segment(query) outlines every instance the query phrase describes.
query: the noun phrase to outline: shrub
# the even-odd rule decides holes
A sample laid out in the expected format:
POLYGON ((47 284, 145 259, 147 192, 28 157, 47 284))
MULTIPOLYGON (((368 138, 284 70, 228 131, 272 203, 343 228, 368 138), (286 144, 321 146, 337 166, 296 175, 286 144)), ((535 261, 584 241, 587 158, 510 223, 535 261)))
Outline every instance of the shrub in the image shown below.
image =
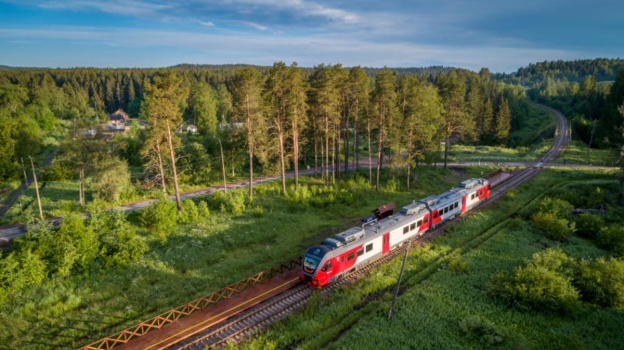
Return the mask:
POLYGON ((502 343, 505 339, 504 333, 492 322, 475 315, 471 315, 466 317, 459 322, 459 326, 466 336, 479 339, 480 343, 490 346, 502 343))
POLYGON ((193 201, 189 199, 181 201, 182 210, 178 214, 178 220, 177 218, 178 223, 187 223, 194 222, 198 221, 199 217, 199 211, 197 207, 193 201))
POLYGON ((107 217, 107 224, 103 232, 101 238, 104 246, 103 253, 106 254, 106 266, 125 266, 130 264, 139 260, 148 249, 144 241, 136 235, 136 232, 132 225, 127 221, 126 214, 121 211, 115 211, 107 217))
POLYGON ((573 228, 570 227, 567 219, 559 218, 555 215, 551 213, 544 213, 538 212, 531 217, 534 227, 545 235, 549 239, 562 241, 566 239, 570 234, 573 228))
POLYGON ((617 224, 612 224, 601 228, 597 235, 596 240, 599 246, 611 252, 617 256, 624 256, 624 226, 617 224))
POLYGON ((462 255, 457 254, 452 257, 451 258, 449 262, 449 267, 454 273, 458 274, 465 273, 469 268, 470 264, 462 259, 462 255))
POLYGON ((205 218, 209 216, 210 215, 210 211, 206 202, 204 201, 200 201, 197 207, 200 217, 205 218))
POLYGON ((576 261, 567 255, 560 249, 547 249, 545 250, 534 254, 528 264, 533 266, 542 267, 550 271, 554 271, 568 276, 572 274, 575 269, 576 261))
POLYGON ((574 268, 574 260, 559 250, 547 250, 534 254, 532 260, 528 261, 526 267, 518 267, 512 273, 501 272, 494 277, 487 287, 488 294, 498 297, 522 309, 532 308, 538 310, 542 309, 554 311, 567 312, 575 311, 578 307, 579 294, 572 284, 571 274, 574 268))
POLYGON ((211 204, 212 208, 219 210, 223 212, 228 212, 234 215, 239 216, 243 213, 246 207, 245 202, 245 194, 239 191, 230 191, 226 193, 220 192, 215 192, 211 197, 211 204))
POLYGON ((177 218, 176 208, 176 204, 170 201, 162 194, 160 194, 158 200, 147 207, 142 211, 140 220, 145 227, 163 244, 166 242, 166 238, 169 232, 175 226, 177 218))
POLYGON ((83 270, 87 270, 89 266, 97 257, 100 251, 100 243, 96 234, 90 227, 86 226, 80 214, 70 214, 64 218, 57 232, 53 233, 44 227, 43 231, 32 237, 37 237, 36 251, 48 264, 50 271, 58 273, 61 276, 68 276, 73 268, 80 268, 83 270))
POLYGON ((397 181, 395 177, 392 177, 387 183, 385 187, 385 190, 388 192, 397 192, 400 186, 399 187, 399 182, 397 181))
POLYGON ((575 275, 575 283, 580 291, 584 300, 601 306, 624 310, 624 260, 610 258, 612 259, 607 260, 600 258, 594 262, 590 262, 584 260, 580 263, 575 275))
POLYGON ((256 218, 259 218, 263 216, 264 214, 264 212, 263 207, 259 206, 257 206, 254 210, 254 212, 253 213, 256 218))
POLYGON ((539 204, 534 211, 534 214, 551 214, 555 217, 561 219, 567 219, 571 216, 571 211, 575 207, 567 201, 557 198, 545 197, 539 204))
POLYGON ((488 293, 505 300, 511 304, 517 306, 522 309, 527 309, 532 308, 536 310, 546 309, 547 310, 567 312, 575 308, 579 295, 578 291, 572 286, 570 278, 556 272, 540 267, 532 265, 524 268, 520 267, 511 273, 502 272, 496 275, 488 286, 488 293))
POLYGON ((603 220, 599 217, 590 213, 583 213, 574 219, 575 224, 576 232, 580 235, 584 237, 594 239, 598 234, 598 233, 604 224, 603 220))
POLYGON ((113 158, 98 175, 94 177, 93 184, 96 190, 95 196, 105 201, 112 202, 119 200, 121 194, 131 187, 129 180, 130 176, 127 163, 117 158, 113 158))
POLYGON ((41 170, 41 175, 38 181, 64 181, 72 179, 75 173, 74 168, 69 165, 65 163, 54 160, 50 167, 45 168, 41 170))

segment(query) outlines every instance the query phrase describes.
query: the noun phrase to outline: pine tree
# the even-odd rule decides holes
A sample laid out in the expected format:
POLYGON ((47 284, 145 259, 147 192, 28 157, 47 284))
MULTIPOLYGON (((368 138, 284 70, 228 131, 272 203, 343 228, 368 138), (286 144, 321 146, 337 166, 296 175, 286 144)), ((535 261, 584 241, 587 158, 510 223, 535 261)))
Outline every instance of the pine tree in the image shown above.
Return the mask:
POLYGON ((378 139, 377 145, 378 147, 378 158, 376 184, 376 191, 379 191, 380 173, 382 165, 383 151, 385 136, 387 132, 386 127, 386 121, 391 120, 396 114, 396 93, 394 87, 394 75, 391 70, 386 67, 384 67, 378 74, 375 80, 375 87, 373 91, 372 100, 374 108, 374 113, 377 119, 378 139))
POLYGON ((507 138, 509 134, 511 119, 511 115, 509 107, 508 102, 504 97, 499 104, 495 119, 494 137, 496 141, 500 144, 505 144, 507 138))
MULTIPOLYGON (((169 149, 169 154, 172 168, 177 207, 181 210, 181 205, 175 160, 174 143, 174 135, 171 131, 172 126, 175 129, 182 121, 182 112, 180 106, 183 101, 185 101, 188 95, 188 88, 181 88, 181 79, 177 77, 176 73, 170 70, 158 70, 154 77, 154 85, 147 81, 145 83, 145 100, 146 106, 145 110, 151 129, 156 135, 158 141, 160 134, 165 136, 169 149)), ((155 145, 160 143, 156 140, 155 145)))
POLYGON ((368 97, 369 99, 369 78, 364 70, 359 66, 352 67, 349 73, 349 81, 351 104, 352 105, 351 109, 354 113, 353 132, 353 141, 355 168, 356 172, 358 169, 359 161, 358 134, 358 128, 361 118, 369 104, 368 97))
POLYGON ((237 68, 232 82, 233 90, 233 96, 234 112, 241 122, 245 124, 247 131, 247 141, 249 160, 249 196, 253 199, 253 166, 254 152, 256 148, 256 137, 263 122, 263 117, 261 111, 261 85, 262 83, 260 75, 254 68, 248 66, 243 68, 237 68))
POLYGON ((447 169, 447 164, 448 152, 450 144, 450 139, 453 134, 457 132, 462 132, 468 120, 465 116, 464 109, 464 104, 465 86, 459 80, 455 71, 450 71, 447 77, 441 74, 438 77, 438 89, 445 109, 443 130, 444 130, 445 139, 444 168, 447 169))

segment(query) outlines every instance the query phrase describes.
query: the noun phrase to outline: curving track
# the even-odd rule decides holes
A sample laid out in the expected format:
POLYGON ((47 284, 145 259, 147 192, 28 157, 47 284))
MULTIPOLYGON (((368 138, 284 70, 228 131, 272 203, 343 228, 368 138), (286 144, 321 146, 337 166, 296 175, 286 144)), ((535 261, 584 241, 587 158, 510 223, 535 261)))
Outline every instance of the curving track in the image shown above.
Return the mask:
MULTIPOLYGON (((168 349, 188 349, 199 350, 207 348, 217 348, 222 346, 227 342, 239 342, 258 332, 271 323, 302 307, 315 290, 310 287, 300 284, 286 292, 264 302, 171 347, 168 349)), ((490 200, 483 203, 483 207, 489 205, 506 194, 509 190, 533 179, 540 173, 544 164, 558 158, 570 141, 570 132, 567 119, 560 112, 549 107, 539 105, 551 111, 557 117, 558 121, 553 144, 550 148, 533 166, 514 172, 512 177, 498 184, 493 188, 490 200)), ((434 238, 444 234, 444 224, 420 237, 414 238, 410 245, 405 245, 390 252, 379 259, 355 271, 338 281, 323 288, 320 293, 326 295, 336 288, 352 282, 365 275, 374 268, 390 261, 403 253, 407 247, 414 245, 420 245, 430 241, 434 238)), ((462 218, 461 217, 451 220, 451 222, 462 218)))

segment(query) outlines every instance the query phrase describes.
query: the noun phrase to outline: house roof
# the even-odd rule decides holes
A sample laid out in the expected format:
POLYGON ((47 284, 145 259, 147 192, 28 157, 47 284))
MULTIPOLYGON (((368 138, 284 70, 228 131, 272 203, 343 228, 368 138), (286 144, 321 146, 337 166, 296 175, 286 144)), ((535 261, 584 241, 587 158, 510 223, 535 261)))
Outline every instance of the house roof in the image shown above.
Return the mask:
POLYGON ((118 110, 111 114, 109 114, 109 118, 112 120, 126 120, 130 117, 129 116, 126 112, 121 109, 118 109, 118 110))

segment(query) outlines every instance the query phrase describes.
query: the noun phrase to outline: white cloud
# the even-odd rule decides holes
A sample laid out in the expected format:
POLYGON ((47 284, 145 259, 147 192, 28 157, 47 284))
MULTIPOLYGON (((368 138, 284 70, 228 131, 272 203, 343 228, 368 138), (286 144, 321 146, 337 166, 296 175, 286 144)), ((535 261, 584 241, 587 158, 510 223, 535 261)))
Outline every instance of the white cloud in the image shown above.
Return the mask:
POLYGON ((494 71, 512 71, 531 62, 558 59, 571 59, 581 56, 591 56, 586 53, 526 47, 494 46, 485 45, 466 48, 460 48, 441 45, 422 45, 404 42, 392 42, 373 43, 366 40, 344 37, 338 34, 320 35, 309 35, 305 37, 295 37, 246 33, 238 35, 127 29, 97 30, 85 28, 65 28, 17 29, 0 29, 0 38, 8 38, 13 40, 56 39, 74 41, 79 44, 90 45, 115 45, 133 53, 133 61, 129 62, 126 57, 120 57, 117 66, 125 66, 132 65, 159 50, 170 55, 174 52, 181 52, 171 64, 189 62, 189 57, 184 54, 185 50, 202 53, 192 63, 211 62, 230 63, 235 62, 270 65, 275 61, 282 60, 288 62, 297 61, 302 66, 312 66, 325 62, 342 63, 346 66, 358 65, 379 67, 384 66, 419 66, 442 65, 461 67, 476 70, 485 66, 494 71))
POLYGON ((268 29, 267 27, 260 25, 256 23, 245 21, 237 21, 240 23, 246 26, 252 27, 259 30, 263 31, 268 29))
POLYGON ((171 9, 174 5, 164 5, 132 0, 124 1, 115 0, 111 1, 96 1, 74 0, 68 0, 64 1, 46 1, 39 4, 39 7, 50 9, 66 9, 78 11, 96 11, 113 14, 137 17, 150 17, 158 14, 162 11, 171 9))

